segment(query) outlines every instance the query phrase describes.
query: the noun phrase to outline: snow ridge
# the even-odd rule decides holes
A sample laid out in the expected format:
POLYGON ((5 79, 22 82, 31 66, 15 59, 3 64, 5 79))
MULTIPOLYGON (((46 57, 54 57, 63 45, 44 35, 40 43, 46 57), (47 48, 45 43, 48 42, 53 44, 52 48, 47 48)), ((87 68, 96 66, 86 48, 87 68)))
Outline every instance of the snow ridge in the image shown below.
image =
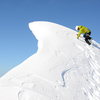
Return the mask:
POLYGON ((35 22, 29 23, 29 27, 33 34, 34 34, 38 41, 38 49, 37 53, 33 55, 26 60, 24 62, 17 66, 6 74, 0 79, 0 98, 3 100, 8 100, 6 99, 13 100, 42 100, 40 99, 47 100, 99 100, 100 96, 100 45, 93 40, 93 44, 90 46, 85 43, 83 38, 77 39, 76 36, 77 32, 64 26, 49 22, 39 21, 35 22))

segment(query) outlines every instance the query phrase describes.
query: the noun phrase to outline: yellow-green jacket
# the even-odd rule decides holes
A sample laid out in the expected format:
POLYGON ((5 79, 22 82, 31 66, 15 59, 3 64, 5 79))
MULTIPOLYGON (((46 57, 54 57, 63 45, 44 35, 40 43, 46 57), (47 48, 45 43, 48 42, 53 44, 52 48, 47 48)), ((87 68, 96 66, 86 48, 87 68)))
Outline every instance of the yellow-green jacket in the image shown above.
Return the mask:
POLYGON ((87 28, 88 27, 82 26, 78 26, 79 31, 77 35, 77 38, 79 38, 81 34, 85 34, 90 32, 92 31, 87 28))

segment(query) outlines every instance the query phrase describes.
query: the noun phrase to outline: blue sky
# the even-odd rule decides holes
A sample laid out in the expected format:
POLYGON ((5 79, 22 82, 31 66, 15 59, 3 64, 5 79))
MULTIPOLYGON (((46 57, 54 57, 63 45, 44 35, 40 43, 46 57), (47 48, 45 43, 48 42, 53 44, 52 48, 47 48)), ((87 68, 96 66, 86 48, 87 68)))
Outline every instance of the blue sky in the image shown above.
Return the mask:
POLYGON ((48 21, 60 24, 73 29, 77 25, 84 25, 91 29, 93 39, 100 43, 100 0, 0 0, 0 76, 1 76, 8 71, 14 67, 22 62, 33 54, 37 51, 37 41, 31 32, 28 27, 28 23, 34 21, 48 21))

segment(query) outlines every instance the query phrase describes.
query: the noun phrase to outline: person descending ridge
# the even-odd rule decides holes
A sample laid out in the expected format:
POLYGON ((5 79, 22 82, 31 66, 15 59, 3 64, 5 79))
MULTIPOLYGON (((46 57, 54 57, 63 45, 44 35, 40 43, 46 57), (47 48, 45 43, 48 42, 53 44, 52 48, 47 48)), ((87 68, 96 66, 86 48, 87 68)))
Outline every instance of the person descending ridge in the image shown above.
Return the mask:
POLYGON ((84 34, 83 37, 84 37, 87 44, 90 45, 91 45, 91 44, 90 40, 93 39, 89 36, 91 35, 91 30, 84 26, 80 25, 81 26, 77 26, 74 28, 78 31, 79 31, 77 35, 77 39, 79 39, 80 35, 83 34, 84 34))

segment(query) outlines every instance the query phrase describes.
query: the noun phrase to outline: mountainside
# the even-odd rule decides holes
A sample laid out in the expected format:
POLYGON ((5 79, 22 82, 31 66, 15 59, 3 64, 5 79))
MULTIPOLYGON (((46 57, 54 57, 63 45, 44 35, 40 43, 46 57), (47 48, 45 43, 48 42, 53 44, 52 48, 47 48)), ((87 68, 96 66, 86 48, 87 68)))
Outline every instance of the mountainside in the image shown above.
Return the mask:
POLYGON ((34 34, 38 41, 38 49, 37 53, 33 55, 26 60, 22 63, 14 68, 2 77, 1 76, 0 83, 0 96, 1 100, 53 100, 99 100, 100 98, 100 45, 94 41, 92 45, 90 46, 86 44, 82 38, 79 41, 76 37, 77 32, 64 26, 49 22, 46 22, 39 21, 35 22, 29 23, 29 27, 33 34, 34 34))

